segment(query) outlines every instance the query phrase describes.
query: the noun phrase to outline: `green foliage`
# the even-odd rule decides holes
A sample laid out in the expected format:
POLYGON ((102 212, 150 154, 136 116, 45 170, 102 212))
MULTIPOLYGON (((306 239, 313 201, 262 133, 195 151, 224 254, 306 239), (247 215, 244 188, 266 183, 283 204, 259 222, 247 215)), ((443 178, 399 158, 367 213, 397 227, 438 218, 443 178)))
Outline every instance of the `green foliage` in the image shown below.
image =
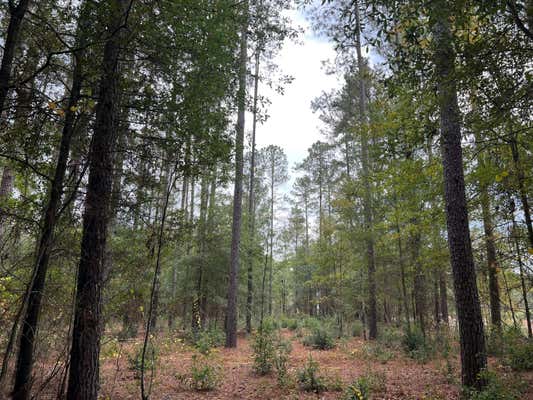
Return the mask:
POLYGON ((510 330, 504 335, 505 361, 514 371, 528 371, 533 370, 533 340, 522 336, 521 332, 514 330, 510 330))
POLYGON ((319 366, 317 362, 310 355, 306 363, 303 368, 298 371, 297 378, 298 384, 301 390, 318 393, 325 391, 327 388, 324 378, 319 375, 319 366))
POLYGON ((222 346, 224 344, 225 336, 223 331, 215 329, 208 329, 210 330, 203 331, 199 333, 196 340, 194 344, 197 350, 202 354, 206 355, 210 353, 213 348, 222 346))
POLYGON ((354 322, 352 325, 351 333, 353 337, 358 337, 362 336, 363 332, 363 324, 360 322, 362 321, 356 320, 358 321, 354 321, 354 322))
MULTIPOLYGON (((142 370, 142 349, 143 351, 142 344, 135 352, 133 356, 128 354, 128 365, 130 370, 134 371, 134 377, 139 380, 142 370)), ((158 357, 158 353, 153 345, 149 344, 146 349, 145 356, 144 370, 147 371, 155 369, 158 357)))
POLYGON ((382 373, 368 373, 362 376, 361 376, 353 383, 347 387, 343 396, 343 400, 370 400, 373 393, 382 393, 386 391, 386 376, 382 373))
POLYGON ((385 364, 389 361, 394 358, 394 353, 384 346, 379 343, 365 343, 361 348, 362 356, 367 359, 376 360, 383 364, 385 364))
POLYGON ((415 328, 411 330, 407 330, 404 334, 403 340, 402 344, 405 352, 412 358, 421 363, 426 363, 430 358, 433 352, 432 346, 429 341, 422 333, 419 329, 415 328))
POLYGON ((198 391, 209 391, 215 389, 221 381, 222 367, 211 357, 202 354, 200 355, 193 355, 191 367, 191 388, 198 391))
POLYGON ((278 336, 275 346, 275 353, 274 362, 276 371, 276 375, 278 383, 282 388, 288 385, 289 379, 289 373, 288 368, 289 356, 292 350, 292 347, 290 341, 286 341, 282 339, 278 336))
POLYGON ((486 382, 486 386, 480 392, 472 389, 465 389, 465 397, 469 400, 517 400, 521 398, 521 388, 522 384, 519 382, 505 382, 493 372, 485 370, 480 375, 480 379, 486 382))
POLYGON ((256 373, 260 375, 265 375, 271 372, 276 358, 275 335, 275 330, 274 325, 266 321, 254 337, 251 345, 253 352, 253 360, 254 358, 253 368, 256 373))
POLYGON ((386 327, 381 330, 379 337, 378 336, 379 343, 389 348, 397 350, 401 348, 404 337, 403 333, 400 330, 393 327, 386 327))
POLYGON ((306 346, 321 350, 329 350, 335 347, 335 342, 331 331, 327 326, 320 326, 315 327, 308 336, 304 338, 303 343, 306 346))

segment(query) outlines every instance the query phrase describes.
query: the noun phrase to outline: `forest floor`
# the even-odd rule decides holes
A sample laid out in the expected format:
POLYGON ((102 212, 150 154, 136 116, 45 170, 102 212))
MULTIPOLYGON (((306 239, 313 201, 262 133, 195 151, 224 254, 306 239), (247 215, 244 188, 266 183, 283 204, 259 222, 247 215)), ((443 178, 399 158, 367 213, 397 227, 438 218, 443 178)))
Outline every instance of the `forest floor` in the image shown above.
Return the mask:
MULTIPOLYGON (((455 358, 450 359, 448 365, 444 359, 438 358, 422 363, 415 361, 400 350, 393 350, 387 353, 387 357, 373 357, 368 343, 359 338, 341 340, 334 349, 321 351, 304 347, 294 333, 284 329, 283 336, 293 344, 288 365, 293 382, 283 389, 278 386, 275 374, 259 376, 253 372, 252 352, 249 338, 240 335, 237 349, 215 348, 208 359, 220 366, 220 383, 215 390, 198 392, 190 388, 186 377, 190 376, 193 357, 197 352, 180 339, 167 337, 158 339, 158 354, 151 395, 152 400, 207 399, 340 399, 343 395, 342 390, 360 376, 373 376, 382 381, 382 389, 373 395, 373 399, 459 399, 459 360, 455 358), (305 365, 310 355, 319 365, 319 374, 328 382, 336 382, 331 390, 320 393, 302 392, 294 381, 298 370, 305 365)), ((103 400, 140 399, 140 382, 137 371, 132 367, 135 353, 141 347, 141 338, 131 341, 112 345, 104 343, 102 354, 103 361, 101 371, 102 384, 100 393, 103 400)), ((519 375, 526 389, 522 399, 533 400, 533 372, 519 375)), ((510 373, 491 359, 491 367, 503 373, 510 373)))

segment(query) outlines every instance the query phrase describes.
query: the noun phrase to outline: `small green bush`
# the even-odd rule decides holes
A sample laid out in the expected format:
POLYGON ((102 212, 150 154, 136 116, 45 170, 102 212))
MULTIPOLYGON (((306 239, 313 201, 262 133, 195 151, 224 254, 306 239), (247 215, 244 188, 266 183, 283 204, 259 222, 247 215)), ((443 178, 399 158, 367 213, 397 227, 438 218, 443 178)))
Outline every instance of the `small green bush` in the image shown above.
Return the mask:
POLYGON ((403 333, 399 330, 391 327, 385 327, 381 332, 380 336, 378 341, 383 345, 389 348, 398 350, 401 348, 404 337, 403 333))
POLYGON ((433 349, 430 342, 427 340, 419 329, 415 329, 411 330, 407 330, 404 335, 402 343, 405 352, 412 358, 418 362, 425 363, 429 361, 433 354, 433 349))
POLYGON ((319 326, 311 331, 311 332, 308 336, 304 338, 303 343, 306 346, 321 350, 327 350, 331 349, 335 347, 335 342, 330 330, 325 327, 319 326))
POLYGON ((352 325, 351 333, 353 337, 358 337, 362 336, 363 332, 363 325, 361 321, 355 321, 352 325))
POLYGON ((386 391, 386 376, 382 373, 369 373, 359 377, 354 383, 353 383, 346 388, 343 398, 343 400, 369 400, 373 393, 382 393, 386 391))
POLYGON ((209 391, 215 389, 219 384, 221 380, 221 373, 222 369, 221 366, 208 356, 200 354, 202 355, 193 355, 191 369, 191 388, 198 391, 209 391))
POLYGON ((319 374, 319 367, 317 362, 313 359, 310 355, 304 367, 298 371, 297 379, 300 389, 305 391, 319 393, 328 389, 325 383, 323 378, 319 374))
POLYGON ((470 400, 517 400, 521 398, 522 384, 519 382, 503 382, 494 372, 484 371, 480 375, 480 379, 484 380, 487 383, 483 390, 479 391, 468 389, 465 390, 465 397, 470 400))
POLYGON ((193 342, 196 349, 201 353, 205 355, 209 354, 213 348, 223 346, 225 339, 225 335, 223 331, 216 329, 210 329, 208 330, 199 332, 193 342))
POLYGON ((508 344, 506 347, 506 351, 507 353, 506 357, 508 365, 515 371, 528 371, 533 370, 533 340, 527 338, 521 337, 508 344))
POLYGON ((289 356, 292 350, 291 342, 284 340, 278 335, 275 345, 274 363, 276 371, 278 384, 282 387, 288 386, 289 378, 289 373, 288 368, 289 356))
POLYGON ((361 349, 364 358, 369 359, 376 360, 383 364, 385 364, 389 361, 394 358, 394 353, 384 346, 379 343, 364 343, 361 349))
MULTIPOLYGON (((128 355, 128 365, 130 370, 134 371, 134 378, 139 379, 141 375, 142 367, 142 344, 134 355, 128 355)), ((145 357, 144 370, 147 371, 154 369, 157 361, 158 355, 154 346, 150 344, 146 348, 145 357)))
POLYGON ((275 344, 275 330, 272 324, 268 323, 264 323, 263 326, 254 337, 251 345, 253 352, 253 357, 254 361, 253 366, 254 371, 260 375, 265 375, 270 373, 274 365, 276 353, 275 344))

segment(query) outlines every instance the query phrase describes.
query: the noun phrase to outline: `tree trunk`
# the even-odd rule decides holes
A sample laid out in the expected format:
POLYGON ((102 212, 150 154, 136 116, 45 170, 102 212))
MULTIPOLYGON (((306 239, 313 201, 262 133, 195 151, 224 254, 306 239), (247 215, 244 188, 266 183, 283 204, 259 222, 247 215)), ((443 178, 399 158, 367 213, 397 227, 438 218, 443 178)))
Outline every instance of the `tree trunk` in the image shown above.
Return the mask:
POLYGON ((483 324, 470 237, 462 158, 460 115, 457 99, 457 90, 455 80, 455 53, 452 44, 453 40, 449 22, 449 10, 447 2, 443 0, 436 0, 432 5, 430 15, 434 40, 434 59, 438 93, 437 97, 440 110, 440 121, 445 191, 445 198, 448 238, 453 276, 458 320, 459 324, 462 370, 462 383, 466 386, 480 388, 485 384, 479 378, 479 374, 487 365, 483 324))
POLYGON ((28 0, 21 0, 16 6, 10 2, 9 9, 10 17, 3 49, 3 55, 0 67, 0 115, 3 115, 5 103, 9 91, 12 68, 15 52, 18 43, 21 24, 29 5, 30 1, 28 0))
POLYGON ((243 182, 243 156, 246 101, 247 49, 248 13, 248 0, 243 1, 243 17, 241 30, 240 45, 239 70, 238 72, 239 84, 237 96, 238 108, 238 115, 236 127, 235 158, 235 179, 233 207, 232 236, 230 262, 228 293, 226 328, 226 347, 232 348, 237 346, 237 327, 238 317, 237 302, 239 261, 240 251, 241 229, 243 182))
POLYGON ((516 173, 517 180, 519 192, 519 195, 522 205, 526 227, 528 233, 529 247, 533 249, 533 228, 530 210, 527 195, 527 191, 524 183, 525 179, 524 173, 520 162, 518 146, 517 142, 515 137, 513 137, 510 143, 511 147, 513 162, 516 173))
POLYGON ((446 324, 450 323, 449 322, 448 308, 447 291, 446 277, 444 271, 440 271, 439 276, 439 283, 440 301, 441 320, 446 324))
MULTIPOLYGON (((72 78, 72 85, 69 96, 54 177, 51 183, 49 198, 44 211, 42 227, 29 293, 27 301, 27 306, 21 326, 20 342, 15 375, 15 382, 13 392, 13 399, 24 400, 29 399, 35 336, 37 331, 42 298, 57 218, 57 214, 62 195, 64 178, 66 173, 71 141, 75 131, 76 112, 71 110, 76 107, 80 96, 83 77, 82 67, 84 51, 80 50, 73 53, 74 68, 72 78)), ((80 17, 80 24, 78 30, 78 47, 82 48, 86 38, 87 16, 85 10, 86 6, 83 7, 80 17)))
POLYGON ((501 318, 500 293, 499 285, 497 275, 498 266, 493 228, 492 217, 490 211, 490 199, 485 185, 482 185, 480 195, 485 237, 485 242, 487 258, 487 267, 489 283, 489 295, 492 327, 497 330, 501 330, 502 323, 501 318))
POLYGON ((364 191, 363 200, 363 209, 364 217, 366 249, 366 258, 368 278, 368 337, 372 340, 377 338, 377 310, 375 270, 372 206, 372 194, 370 180, 370 168, 368 144, 368 133, 365 80, 366 80, 365 72, 366 68, 361 49, 361 26, 359 4, 358 0, 354 0, 354 4, 356 19, 356 46, 359 80, 359 115, 361 127, 361 159, 364 191))
POLYGON ((106 40, 102 62, 102 72, 99 91, 99 99, 96 109, 94 132, 88 158, 90 171, 86 194, 80 257, 74 315, 73 333, 70 357, 67 400, 96 400, 98 396, 99 378, 99 359, 102 318, 101 314, 102 308, 101 293, 103 281, 103 263, 105 255, 107 225, 109 217, 109 209, 112 197, 112 175, 114 160, 113 150, 116 142, 117 96, 119 76, 118 63, 123 28, 120 28, 124 19, 128 0, 114 0, 113 5, 113 16, 107 31, 114 33, 106 40))
POLYGON ((252 127, 250 171, 248 206, 249 239, 248 258, 247 283, 246 329, 247 333, 251 333, 252 328, 253 294, 253 248, 255 244, 255 213, 254 194, 256 139, 258 97, 258 91, 260 64, 260 48, 258 43, 256 48, 255 61, 254 87, 253 104, 253 118, 252 127))

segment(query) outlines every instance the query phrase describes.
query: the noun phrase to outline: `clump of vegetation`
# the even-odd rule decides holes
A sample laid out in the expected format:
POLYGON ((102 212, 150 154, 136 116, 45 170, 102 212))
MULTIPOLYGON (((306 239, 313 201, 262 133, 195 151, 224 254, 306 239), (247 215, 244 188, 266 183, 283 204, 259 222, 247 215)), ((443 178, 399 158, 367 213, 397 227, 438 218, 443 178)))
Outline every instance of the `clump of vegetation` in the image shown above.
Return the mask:
POLYGON ((378 340, 380 344, 389 348, 397 350, 401 348, 404 337, 403 333, 398 329, 391 327, 385 327, 380 334, 378 340))
POLYGON ((223 345, 225 337, 223 332, 219 330, 215 329, 208 329, 210 330, 203 331, 198 334, 194 343, 195 348, 201 353, 205 355, 209 354, 213 348, 223 345))
POLYGON ((465 390, 465 398, 472 400, 517 400, 521 398, 521 394, 523 387, 523 383, 515 380, 509 382, 505 382, 493 372, 486 370, 480 374, 480 378, 486 382, 486 385, 483 390, 479 391, 468 389, 465 390))
POLYGON ((289 356, 292 350, 291 342, 283 340, 279 336, 275 345, 275 354, 274 361, 277 377, 278 384, 282 387, 287 386, 290 377, 289 375, 288 366, 289 356))
POLYGON ((402 343, 405 352, 412 358, 417 361, 421 363, 426 363, 431 357, 433 349, 431 345, 428 340, 424 336, 420 330, 415 328, 416 329, 407 330, 404 335, 402 343))
MULTIPOLYGON (((134 379, 140 379, 142 370, 142 353, 143 349, 142 346, 132 355, 128 355, 128 366, 130 370, 134 371, 134 379)), ((145 354, 144 371, 154 370, 158 357, 158 353, 153 345, 149 344, 147 347, 145 354)))
POLYGON ((503 339, 504 362, 515 371, 526 371, 533 370, 533 340, 527 338, 523 336, 522 332, 518 329, 512 328, 504 332, 503 339))
POLYGON ((303 368, 298 371, 297 379, 300 389, 305 391, 319 393, 327 390, 327 386, 325 382, 323 377, 319 373, 319 365, 310 355, 307 361, 303 368))
MULTIPOLYGON (((389 361, 394 358, 394 353, 379 343, 364 343, 361 349, 362 356, 367 359, 376 360, 383 364, 385 364, 389 361)), ((355 352, 351 354, 355 356, 355 352)))
POLYGON ((335 342, 333 336, 331 332, 327 327, 323 326, 316 326, 311 332, 308 336, 304 338, 303 343, 306 346, 321 350, 327 350, 331 349, 335 347, 335 342))
POLYGON ((214 390, 220 383, 222 375, 222 367, 211 357, 202 354, 198 355, 193 355, 191 367, 190 382, 191 388, 198 391, 207 391, 214 390))
POLYGON ((353 383, 347 387, 344 393, 343 400, 369 400, 373 394, 382 393, 386 392, 386 376, 382 373, 368 373, 358 378, 354 383, 353 383))
POLYGON ((358 337, 362 336, 363 332, 363 325, 361 321, 358 320, 353 322, 351 329, 351 333, 353 337, 358 337))
POLYGON ((256 373, 260 375, 264 375, 268 374, 272 371, 274 364, 276 355, 275 340, 275 331, 274 326, 270 323, 265 322, 254 337, 251 345, 253 352, 253 360, 254 358, 253 368, 256 373))

